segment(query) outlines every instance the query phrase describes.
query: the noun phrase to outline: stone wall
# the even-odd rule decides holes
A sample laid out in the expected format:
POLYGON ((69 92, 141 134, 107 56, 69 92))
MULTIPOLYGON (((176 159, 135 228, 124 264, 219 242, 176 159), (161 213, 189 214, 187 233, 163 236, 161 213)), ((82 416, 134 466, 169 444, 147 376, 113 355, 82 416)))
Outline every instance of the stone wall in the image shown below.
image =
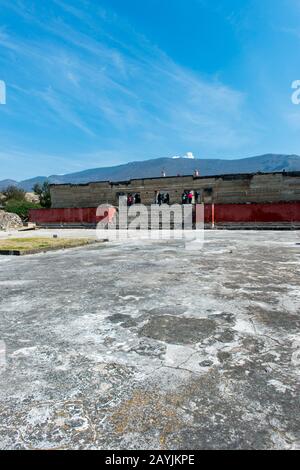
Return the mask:
POLYGON ((52 208, 75 208, 96 207, 100 204, 107 203, 114 205, 118 204, 119 194, 140 193, 142 203, 147 205, 154 203, 156 191, 169 192, 171 204, 181 203, 181 196, 184 190, 194 190, 200 194, 199 202, 222 204, 246 203, 251 202, 261 203, 285 201, 300 201, 300 172, 287 173, 247 174, 214 176, 210 177, 200 177, 186 176, 140 179, 123 182, 112 183, 108 182, 99 182, 77 185, 51 185, 52 208))

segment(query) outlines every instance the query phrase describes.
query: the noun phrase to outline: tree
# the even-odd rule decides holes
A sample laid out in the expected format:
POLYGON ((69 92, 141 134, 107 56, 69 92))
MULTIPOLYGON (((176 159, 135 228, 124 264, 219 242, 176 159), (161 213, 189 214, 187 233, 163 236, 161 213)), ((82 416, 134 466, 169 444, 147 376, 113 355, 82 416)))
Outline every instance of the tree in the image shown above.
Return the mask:
POLYGON ((40 205, 26 200, 26 192, 22 189, 12 185, 8 187, 3 193, 5 198, 4 207, 4 211, 12 213, 19 215, 24 222, 28 222, 28 215, 30 209, 40 208, 40 205))
POLYGON ((5 191, 3 193, 5 197, 6 201, 12 200, 17 201, 23 201, 25 200, 25 196, 26 194, 24 190, 15 186, 11 185, 12 186, 7 187, 5 191))
POLYGON ((30 209, 35 209, 40 208, 39 204, 34 203, 24 200, 9 199, 5 204, 4 209, 7 212, 13 213, 18 215, 21 218, 23 222, 27 222, 29 217, 29 213, 30 209))
POLYGON ((49 184, 46 180, 42 185, 38 184, 38 183, 34 185, 33 190, 35 194, 39 196, 40 203, 42 207, 46 208, 50 208, 51 206, 51 199, 50 188, 49 184))

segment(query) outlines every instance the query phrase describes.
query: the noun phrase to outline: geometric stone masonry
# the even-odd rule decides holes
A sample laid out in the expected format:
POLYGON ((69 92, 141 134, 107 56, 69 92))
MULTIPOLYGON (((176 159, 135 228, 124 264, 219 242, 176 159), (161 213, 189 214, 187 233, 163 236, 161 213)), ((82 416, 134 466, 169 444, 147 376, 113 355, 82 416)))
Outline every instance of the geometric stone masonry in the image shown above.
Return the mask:
POLYGON ((96 207, 104 202, 113 205, 118 205, 119 196, 139 193, 142 204, 153 205, 157 192, 164 192, 169 194, 171 204, 180 204, 182 195, 185 190, 191 190, 197 192, 199 196, 198 202, 209 204, 259 203, 287 201, 300 201, 300 172, 278 172, 280 173, 222 175, 205 177, 189 176, 177 176, 154 178, 137 179, 121 182, 93 182, 85 184, 73 184, 51 185, 50 189, 52 202, 52 208, 73 208, 96 207))

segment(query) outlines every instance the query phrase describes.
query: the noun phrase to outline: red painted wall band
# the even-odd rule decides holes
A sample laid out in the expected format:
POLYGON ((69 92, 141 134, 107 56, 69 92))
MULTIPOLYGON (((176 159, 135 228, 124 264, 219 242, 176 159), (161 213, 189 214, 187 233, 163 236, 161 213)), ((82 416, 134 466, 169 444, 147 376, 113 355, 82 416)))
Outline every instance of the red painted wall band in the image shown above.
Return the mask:
MULTIPOLYGON (((97 216, 96 214, 97 208, 63 208, 61 209, 31 209, 29 212, 29 221, 34 223, 41 224, 85 224, 95 224, 102 220, 105 216, 97 216)), ((115 209, 107 209, 109 218, 112 218, 115 212, 115 209)))
MULTIPOLYGON (((214 204, 214 219, 216 224, 221 223, 234 222, 238 223, 263 222, 300 222, 300 202, 249 204, 214 204)), ((96 224, 104 217, 97 217, 96 212, 97 208, 65 208, 63 209, 32 209, 29 213, 29 220, 38 224, 96 224)), ((205 223, 212 223, 212 205, 205 205, 205 223)), ((109 215, 113 217, 113 212, 109 215)))

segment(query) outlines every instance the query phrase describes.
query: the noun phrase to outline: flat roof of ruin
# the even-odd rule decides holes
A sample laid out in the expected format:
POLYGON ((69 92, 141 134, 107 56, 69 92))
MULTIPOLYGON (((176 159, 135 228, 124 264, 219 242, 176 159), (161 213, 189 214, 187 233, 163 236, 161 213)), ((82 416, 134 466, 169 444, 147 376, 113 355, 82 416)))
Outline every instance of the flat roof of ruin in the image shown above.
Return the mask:
POLYGON ((107 183, 111 185, 128 185, 135 181, 146 180, 164 180, 178 178, 189 178, 193 177, 194 180, 199 180, 215 178, 228 180, 241 179, 248 179, 254 176, 261 175, 280 175, 289 176, 300 177, 300 171, 293 171, 289 172, 281 171, 276 172, 263 172, 245 173, 227 174, 207 175, 203 176, 185 175, 179 175, 152 177, 144 177, 134 178, 127 180, 120 181, 100 180, 91 181, 86 183, 51 183, 50 185, 51 187, 56 186, 88 186, 92 184, 103 183, 107 183))

